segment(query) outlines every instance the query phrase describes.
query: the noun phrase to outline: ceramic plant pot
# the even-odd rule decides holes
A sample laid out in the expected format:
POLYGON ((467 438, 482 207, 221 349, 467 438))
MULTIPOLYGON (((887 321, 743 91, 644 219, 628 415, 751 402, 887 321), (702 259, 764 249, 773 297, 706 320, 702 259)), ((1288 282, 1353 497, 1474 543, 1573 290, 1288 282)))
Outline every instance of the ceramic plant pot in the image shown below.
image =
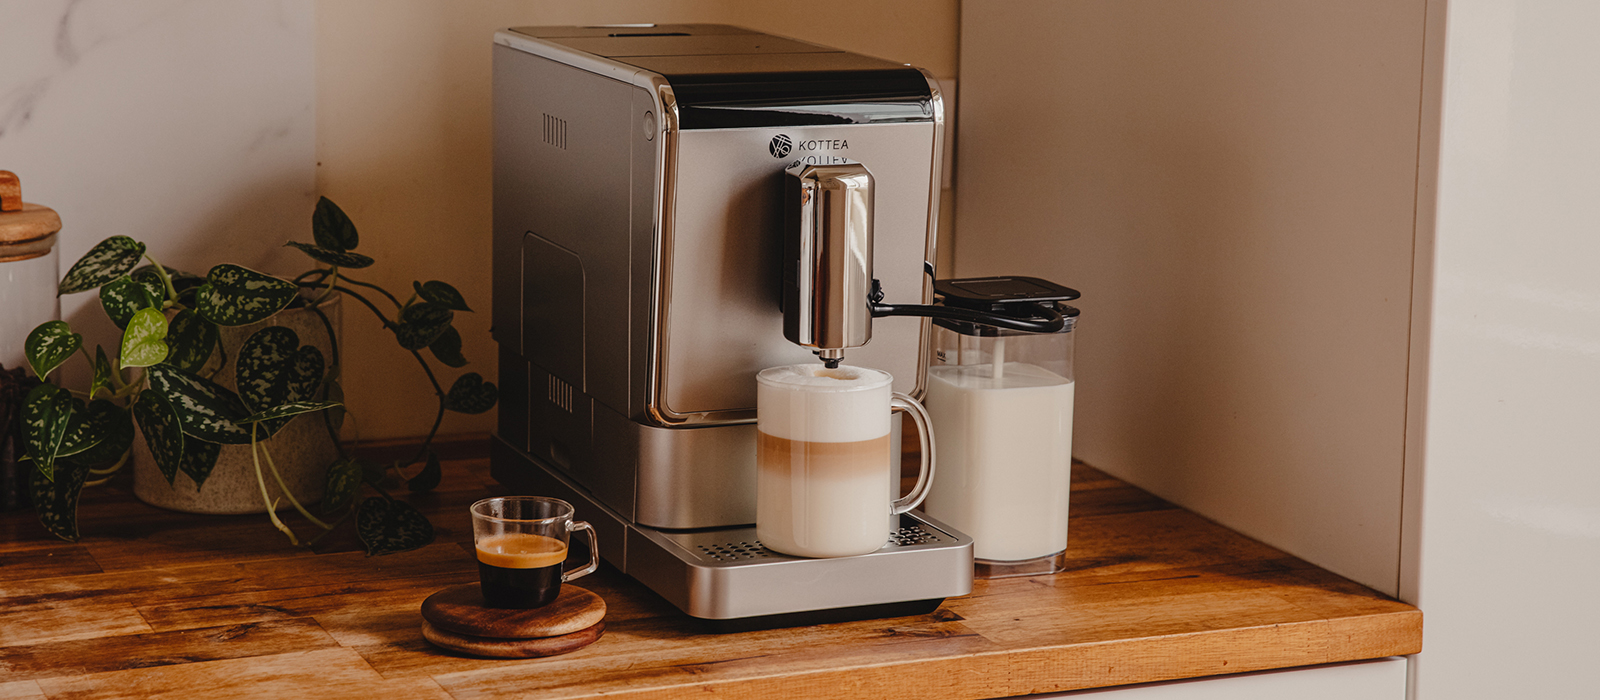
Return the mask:
MULTIPOLYGON (((140 431, 136 431, 133 455, 135 496, 146 503, 171 510, 209 514, 263 513, 267 510, 250 445, 222 445, 216 467, 199 487, 181 470, 170 485, 152 457, 140 431)), ((338 458, 335 444, 321 412, 296 416, 264 444, 285 483, 302 505, 318 502, 324 494, 327 467, 338 458)), ((301 344, 315 346, 331 364, 333 346, 326 327, 316 314, 305 308, 288 309, 259 324, 221 328, 220 339, 228 362, 211 379, 232 391, 237 391, 233 360, 246 339, 263 328, 279 325, 295 332, 301 344)), ((262 456, 261 470, 268 497, 277 503, 279 510, 291 508, 262 456)), ((337 334, 342 319, 337 295, 320 305, 337 334)), ((215 353, 202 372, 207 374, 222 361, 215 353)))

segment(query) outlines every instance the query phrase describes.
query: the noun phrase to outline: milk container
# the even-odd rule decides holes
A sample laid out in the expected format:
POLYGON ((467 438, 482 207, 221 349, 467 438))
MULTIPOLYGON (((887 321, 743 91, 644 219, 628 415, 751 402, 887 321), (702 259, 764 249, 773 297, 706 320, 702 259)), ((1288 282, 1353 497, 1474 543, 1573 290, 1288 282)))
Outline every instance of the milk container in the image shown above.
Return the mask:
POLYGON ((1066 319, 1059 332, 1034 333, 948 319, 937 319, 925 401, 939 440, 939 474, 923 507, 927 513, 972 536, 978 577, 994 577, 1051 573, 1063 569, 1067 547, 1073 410, 1075 385, 1072 368, 1073 336, 1078 310, 1059 302, 1078 297, 1076 291, 1039 279, 1008 277, 939 281, 936 288, 944 304, 1021 315, 1054 311, 1066 319))

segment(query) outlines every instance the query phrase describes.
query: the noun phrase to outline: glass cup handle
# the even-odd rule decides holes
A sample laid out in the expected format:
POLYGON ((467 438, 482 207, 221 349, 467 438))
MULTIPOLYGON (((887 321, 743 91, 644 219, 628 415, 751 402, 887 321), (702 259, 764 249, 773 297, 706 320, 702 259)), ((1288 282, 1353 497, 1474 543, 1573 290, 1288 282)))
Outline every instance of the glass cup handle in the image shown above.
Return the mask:
POLYGON ((569 522, 566 526, 568 532, 584 531, 587 536, 590 559, 587 565, 579 569, 563 572, 562 577, 563 583, 582 577, 597 570, 599 562, 599 556, 595 532, 589 523, 583 521, 569 522))
POLYGON ((910 511, 921 503, 927 497, 934 476, 935 466, 935 449, 934 440, 931 430, 931 419, 923 406, 913 398, 901 393, 895 392, 891 399, 891 410, 900 410, 910 414, 918 428, 922 458, 917 481, 911 492, 893 503, 892 513, 897 515, 910 511))

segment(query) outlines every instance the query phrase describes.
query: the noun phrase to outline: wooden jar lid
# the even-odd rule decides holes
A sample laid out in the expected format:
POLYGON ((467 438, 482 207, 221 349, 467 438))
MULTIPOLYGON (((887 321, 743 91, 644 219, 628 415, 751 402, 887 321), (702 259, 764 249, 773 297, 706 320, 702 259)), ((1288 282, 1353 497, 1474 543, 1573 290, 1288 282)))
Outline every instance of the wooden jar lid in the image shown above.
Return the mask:
POLYGON ((0 170, 0 262, 24 260, 48 254, 55 243, 55 235, 61 228, 61 221, 56 212, 50 208, 21 201, 20 181, 14 173, 0 170))

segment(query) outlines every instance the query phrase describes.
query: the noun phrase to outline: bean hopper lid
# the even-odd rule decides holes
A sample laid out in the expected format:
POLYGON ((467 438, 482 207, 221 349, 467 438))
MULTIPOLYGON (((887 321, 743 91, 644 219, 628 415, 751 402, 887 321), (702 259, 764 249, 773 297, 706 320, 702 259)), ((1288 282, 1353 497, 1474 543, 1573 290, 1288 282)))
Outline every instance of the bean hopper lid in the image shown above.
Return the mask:
MULTIPOLYGON (((943 305, 1001 314, 1024 319, 1038 319, 1048 316, 1048 309, 1052 309, 1068 320, 1060 332, 1071 332, 1080 310, 1061 302, 1078 299, 1081 295, 1078 291, 1041 278, 1018 276, 994 276, 988 277, 937 280, 934 285, 936 300, 943 305)), ((965 335, 993 336, 1030 335, 1026 332, 1002 329, 978 323, 940 318, 934 320, 940 326, 965 335)))
POLYGON ((61 221, 55 211, 47 207, 22 201, 20 179, 10 171, 0 170, 0 263, 31 259, 49 253, 55 242, 56 234, 61 228, 61 221))

